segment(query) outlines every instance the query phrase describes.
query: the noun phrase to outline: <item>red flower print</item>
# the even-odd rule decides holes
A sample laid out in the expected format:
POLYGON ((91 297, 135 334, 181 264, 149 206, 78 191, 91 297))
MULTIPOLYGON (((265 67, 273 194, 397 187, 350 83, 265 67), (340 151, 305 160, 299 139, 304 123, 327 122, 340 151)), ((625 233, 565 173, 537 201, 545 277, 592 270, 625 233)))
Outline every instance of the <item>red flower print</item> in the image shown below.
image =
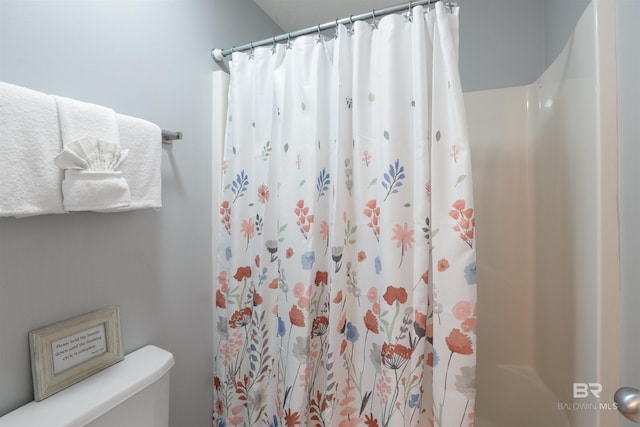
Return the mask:
POLYGON ((263 299, 261 295, 255 290, 253 292, 253 301, 254 307, 263 303, 263 299))
POLYGON ((256 267, 259 268, 260 266, 260 256, 258 255, 256 255, 255 260, 254 259, 256 267))
POLYGON ((259 186, 258 191, 258 199, 260 203, 264 204, 268 202, 270 194, 269 189, 265 184, 263 184, 259 186))
POLYGON ((294 254, 294 252, 292 248, 290 246, 286 251, 286 257, 287 259, 291 258, 294 254))
POLYGON ((358 252, 358 254, 357 258, 358 262, 363 262, 366 258, 366 252, 361 250, 361 251, 358 252))
POLYGON ((416 310, 414 313, 414 328, 416 333, 419 337, 423 337, 426 335, 427 323, 427 315, 416 310))
POLYGON ((249 324, 251 320, 252 311, 250 307, 245 307, 245 308, 235 311, 229 321, 230 328, 238 328, 243 327, 249 324))
POLYGON ((405 289, 401 287, 388 286, 386 291, 383 297, 388 305, 393 305, 397 300, 401 304, 406 303, 408 297, 407 293, 405 289))
POLYGON ((448 347, 453 353, 457 353, 463 355, 468 355, 473 354, 472 343, 470 338, 466 335, 462 333, 459 329, 455 328, 451 332, 448 337, 444 338, 448 347))
POLYGON ((374 199, 368 201, 364 210, 363 214, 370 218, 370 222, 367 224, 372 230, 375 238, 379 243, 380 230, 379 223, 380 209, 377 205, 377 201, 374 199))
POLYGON ((376 334, 380 333, 379 332, 379 329, 377 319, 373 312, 370 310, 368 310, 364 317, 364 322, 367 329, 372 332, 376 334))
MULTIPOLYGON (((223 403, 221 399, 217 399, 216 404, 216 413, 222 416, 224 408, 223 403)), ((217 388, 219 392, 219 385, 217 388)), ((219 379, 218 380, 219 382, 219 379)))
POLYGON ((279 280, 276 278, 274 278, 270 283, 268 287, 271 289, 276 289, 278 288, 279 280))
POLYGON ((328 282, 328 272, 317 271, 316 273, 315 280, 314 282, 316 286, 321 286, 319 285, 323 283, 326 285, 328 282))
POLYGON ((215 376, 214 379, 214 386, 217 392, 221 390, 221 381, 219 377, 215 376))
POLYGON ((303 327, 305 326, 305 320, 303 312, 295 305, 293 305, 289 313, 289 317, 290 321, 294 326, 303 327))
POLYGON ((314 319, 312 323, 311 337, 319 337, 325 335, 328 330, 328 318, 325 316, 319 316, 314 319))
POLYGON ((443 258, 438 261, 437 267, 439 272, 443 272, 447 270, 450 266, 450 265, 447 259, 443 258))
POLYGON ((291 409, 288 409, 285 413, 285 419, 286 427, 295 427, 299 425, 300 425, 300 415, 297 411, 293 413, 292 414, 291 409))
POLYGON ((372 413, 368 415, 365 415, 365 425, 368 427, 379 427, 379 425, 378 421, 374 416, 372 413))
POLYGON ((245 267, 238 267, 237 271, 233 276, 237 281, 241 281, 246 278, 251 278, 252 273, 250 265, 245 267))
POLYGON ((407 347, 400 344, 391 344, 384 342, 381 351, 382 362, 385 367, 395 370, 399 369, 406 364, 411 357, 412 351, 411 349, 407 347))
POLYGON ((414 234, 414 229, 408 230, 408 225, 405 221, 404 226, 396 224, 393 230, 393 234, 392 240, 397 240, 396 247, 401 249, 401 256, 400 267, 403 260, 404 254, 406 249, 411 249, 415 240, 413 236, 414 234))
POLYGON ((428 354, 426 363, 427 363, 428 366, 433 367, 433 353, 431 350, 428 354))
POLYGON ((223 293, 219 290, 216 293, 216 306, 220 308, 226 308, 226 299, 223 293))
POLYGON ((423 281, 427 286, 429 282, 429 270, 426 270, 421 277, 423 281))

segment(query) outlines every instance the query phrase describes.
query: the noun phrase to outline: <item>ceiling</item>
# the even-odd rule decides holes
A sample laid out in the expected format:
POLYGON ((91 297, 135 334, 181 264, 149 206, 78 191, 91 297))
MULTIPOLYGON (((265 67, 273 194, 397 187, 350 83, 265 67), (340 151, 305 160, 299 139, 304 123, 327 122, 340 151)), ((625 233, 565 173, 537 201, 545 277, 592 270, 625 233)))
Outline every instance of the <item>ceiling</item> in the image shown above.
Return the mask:
POLYGON ((289 32, 333 21, 377 9, 401 3, 405 0, 253 0, 257 5, 265 11, 285 32, 289 32))

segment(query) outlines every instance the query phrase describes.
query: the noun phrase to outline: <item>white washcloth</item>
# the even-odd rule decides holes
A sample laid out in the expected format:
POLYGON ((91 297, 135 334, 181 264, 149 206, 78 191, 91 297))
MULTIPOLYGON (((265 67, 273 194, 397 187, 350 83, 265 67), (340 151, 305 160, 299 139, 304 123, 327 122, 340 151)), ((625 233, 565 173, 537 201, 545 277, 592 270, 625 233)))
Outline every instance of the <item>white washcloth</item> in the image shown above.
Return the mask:
POLYGON ((159 208, 162 206, 161 189, 161 172, 162 142, 161 129, 155 124, 145 120, 116 113, 120 135, 120 145, 123 150, 128 148, 128 158, 120 168, 123 176, 129 184, 131 195, 131 203, 126 209, 159 208))
MULTIPOLYGON (((129 207, 130 201, 130 190, 126 179, 115 167, 111 170, 102 168, 97 164, 111 161, 103 158, 106 154, 105 147, 120 146, 120 134, 115 112, 109 108, 64 97, 54 96, 57 105, 64 150, 56 160, 59 167, 66 169, 62 188, 64 209, 68 211, 82 211, 86 210, 107 211, 129 207), (86 167, 80 163, 73 163, 74 154, 88 163, 86 167)), ((126 153, 123 159, 116 162, 118 167, 126 157, 126 153)))
POLYGON ((63 213, 61 186, 63 172, 54 163, 54 158, 62 147, 60 136, 56 104, 53 98, 45 94, 28 89, 0 82, 0 216, 27 216, 54 213, 63 213))
POLYGON ((104 141, 110 142, 118 144, 120 140, 119 135, 119 131, 115 112, 109 108, 68 98, 57 96, 53 96, 56 102, 58 109, 58 113, 63 144, 66 145, 88 136, 96 137, 104 141))
POLYGON ((126 159, 128 154, 128 150, 122 150, 119 144, 103 141, 95 137, 86 137, 65 145, 63 150, 55 159, 56 165, 65 171, 65 177, 62 186, 64 208, 68 211, 107 210, 129 207, 131 197, 128 183, 123 177, 121 172, 117 170, 126 159))

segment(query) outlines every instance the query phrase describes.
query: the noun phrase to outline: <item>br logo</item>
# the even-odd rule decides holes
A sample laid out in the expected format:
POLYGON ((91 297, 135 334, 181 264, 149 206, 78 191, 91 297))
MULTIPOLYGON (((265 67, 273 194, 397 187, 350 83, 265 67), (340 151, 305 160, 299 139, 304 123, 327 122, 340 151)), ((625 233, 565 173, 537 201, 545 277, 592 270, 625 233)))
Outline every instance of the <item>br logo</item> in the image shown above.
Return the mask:
POLYGON ((600 398, 600 394, 602 391, 602 385, 599 383, 573 383, 573 398, 588 398, 590 395, 596 398, 600 398))

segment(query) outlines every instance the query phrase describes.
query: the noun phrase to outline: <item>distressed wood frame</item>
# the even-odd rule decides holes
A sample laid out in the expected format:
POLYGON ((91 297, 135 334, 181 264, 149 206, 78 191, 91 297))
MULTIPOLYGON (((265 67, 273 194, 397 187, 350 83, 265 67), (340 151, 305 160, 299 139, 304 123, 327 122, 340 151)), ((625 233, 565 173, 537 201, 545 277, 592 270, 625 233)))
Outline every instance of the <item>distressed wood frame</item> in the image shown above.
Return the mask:
POLYGON ((119 306, 111 306, 29 332, 29 337, 34 394, 35 400, 40 401, 124 359, 120 327, 119 306), (106 351, 56 374, 54 370, 54 359, 52 343, 56 341, 82 332, 104 324, 106 347, 106 351))

